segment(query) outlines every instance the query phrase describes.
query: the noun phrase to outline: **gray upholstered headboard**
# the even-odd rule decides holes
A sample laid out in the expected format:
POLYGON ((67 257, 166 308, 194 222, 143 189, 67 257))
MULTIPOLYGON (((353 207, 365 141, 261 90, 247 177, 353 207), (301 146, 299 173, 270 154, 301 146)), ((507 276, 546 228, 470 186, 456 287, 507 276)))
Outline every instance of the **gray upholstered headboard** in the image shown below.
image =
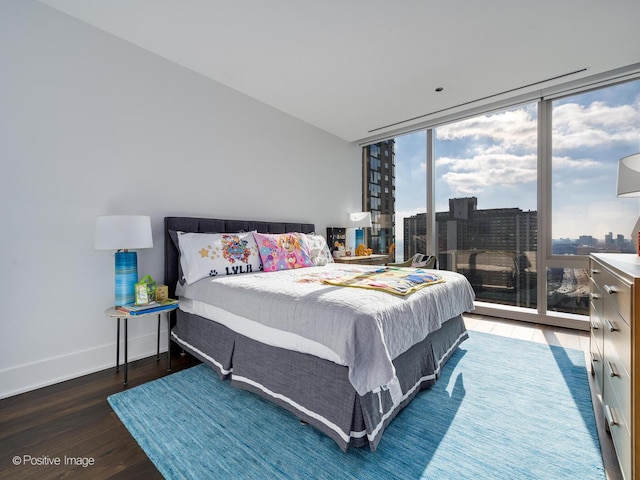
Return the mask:
POLYGON ((164 255, 165 259, 164 284, 168 286, 170 297, 175 298, 175 290, 178 279, 179 250, 171 236, 171 232, 222 233, 257 231, 261 233, 283 233, 290 232, 313 233, 316 225, 309 223, 295 223, 217 219, 185 217, 164 217, 164 255))

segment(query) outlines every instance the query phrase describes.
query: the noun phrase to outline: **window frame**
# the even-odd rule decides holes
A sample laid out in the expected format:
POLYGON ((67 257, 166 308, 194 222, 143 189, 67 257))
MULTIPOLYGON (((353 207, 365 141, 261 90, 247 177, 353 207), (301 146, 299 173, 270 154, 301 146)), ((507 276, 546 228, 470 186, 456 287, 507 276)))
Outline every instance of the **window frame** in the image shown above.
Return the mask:
MULTIPOLYGON (((552 221, 552 101, 640 79, 640 63, 616 71, 548 89, 541 95, 535 96, 527 95, 516 97, 482 107, 477 107, 425 123, 423 127, 397 131, 392 135, 388 135, 360 144, 363 148, 372 144, 397 137, 404 134, 422 130, 426 130, 426 178, 427 194, 426 203, 427 225, 427 254, 435 254, 437 248, 435 202, 434 129, 443 125, 536 101, 538 110, 537 121, 537 212, 538 231, 537 246, 537 270, 542 278, 546 278, 547 268, 565 268, 588 269, 589 255, 553 255, 552 221)), ((560 312, 548 311, 547 298, 547 281, 538 281, 537 286, 537 309, 502 305, 476 301, 475 313, 583 330, 589 330, 589 320, 587 316, 560 312)))

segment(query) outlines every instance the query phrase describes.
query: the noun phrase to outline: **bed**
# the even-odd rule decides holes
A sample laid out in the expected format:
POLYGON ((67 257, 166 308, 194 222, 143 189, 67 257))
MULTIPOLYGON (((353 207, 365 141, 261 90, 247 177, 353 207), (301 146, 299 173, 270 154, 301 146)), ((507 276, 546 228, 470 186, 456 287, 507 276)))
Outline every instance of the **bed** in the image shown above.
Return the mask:
MULTIPOLYGON (((452 352, 468 337, 461 314, 473 309, 474 291, 464 276, 453 272, 431 271, 439 281, 404 296, 378 290, 338 286, 326 282, 352 272, 356 275, 367 274, 380 266, 355 266, 330 263, 267 272, 249 265, 224 275, 212 268, 210 275, 187 283, 183 265, 193 272, 193 265, 187 265, 186 239, 205 235, 242 232, 259 240, 297 231, 305 238, 316 238, 314 224, 177 217, 166 217, 164 237, 165 257, 165 281, 171 295, 180 297, 180 306, 172 320, 171 342, 203 361, 235 387, 253 392, 291 412, 303 422, 316 428, 334 440, 342 450, 366 446, 375 451, 388 424, 423 389, 435 384, 442 367, 452 352)), ((264 269, 269 265, 265 256, 264 269)))

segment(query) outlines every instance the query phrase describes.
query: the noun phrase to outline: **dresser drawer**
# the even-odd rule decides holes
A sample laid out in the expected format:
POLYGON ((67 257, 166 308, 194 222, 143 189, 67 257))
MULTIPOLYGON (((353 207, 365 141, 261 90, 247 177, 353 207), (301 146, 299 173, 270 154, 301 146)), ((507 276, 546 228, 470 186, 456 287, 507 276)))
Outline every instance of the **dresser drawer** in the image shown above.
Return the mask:
POLYGON ((593 280, 592 278, 590 281, 590 323, 591 339, 592 343, 596 343, 598 348, 601 353, 603 352, 603 337, 604 333, 603 324, 604 313, 603 296, 593 280))
POLYGON ((631 374, 631 330, 628 324, 624 322, 622 318, 610 302, 605 302, 604 318, 603 321, 604 345, 602 353, 607 357, 613 355, 617 357, 620 367, 624 369, 627 374, 631 374))
POLYGON ((601 393, 603 389, 603 381, 604 367, 602 351, 598 348, 597 344, 594 340, 592 334, 590 349, 592 373, 595 379, 597 391, 601 393))
POLYGON ((615 394, 615 390, 610 383, 610 378, 605 375, 604 382, 603 406, 605 418, 612 438, 618 459, 621 468, 625 479, 632 479, 631 473, 632 467, 631 435, 629 426, 626 422, 622 412, 618 397, 615 394))
POLYGON ((615 307, 626 323, 630 326, 631 320, 631 285, 627 283, 622 279, 614 275, 608 270, 593 264, 590 270, 590 275, 604 298, 605 302, 610 301, 615 307))
POLYGON ((631 420, 632 422, 631 401, 631 379, 627 372, 620 368, 620 362, 614 355, 608 354, 603 361, 603 378, 606 383, 604 388, 615 395, 617 402, 616 402, 619 413, 623 418, 625 424, 630 431, 631 420))

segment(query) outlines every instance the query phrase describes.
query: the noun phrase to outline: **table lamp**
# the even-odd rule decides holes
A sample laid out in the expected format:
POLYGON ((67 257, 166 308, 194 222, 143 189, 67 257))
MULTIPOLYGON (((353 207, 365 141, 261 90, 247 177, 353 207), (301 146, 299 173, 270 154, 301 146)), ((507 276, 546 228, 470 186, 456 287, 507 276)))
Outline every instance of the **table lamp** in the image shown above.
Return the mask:
POLYGON ((132 249, 151 248, 153 244, 150 217, 141 215, 109 215, 96 217, 95 226, 95 239, 94 248, 98 250, 115 250, 115 306, 130 304, 135 302, 135 284, 138 280, 137 265, 137 255, 135 251, 128 251, 132 249))
MULTIPOLYGON (((617 192, 618 197, 640 197, 640 153, 638 153, 621 158, 618 165, 617 192)), ((631 234, 632 241, 639 255, 640 255, 640 239, 639 235, 640 227, 640 219, 638 219, 631 234)))
POLYGON ((368 228, 372 227, 371 212, 354 212, 348 214, 346 242, 346 248, 349 250, 357 248, 359 245, 364 243, 364 232, 363 228, 368 228))
POLYGON ((636 153, 625 157, 619 160, 618 168, 617 191, 617 197, 635 197, 640 196, 640 153, 636 153))

